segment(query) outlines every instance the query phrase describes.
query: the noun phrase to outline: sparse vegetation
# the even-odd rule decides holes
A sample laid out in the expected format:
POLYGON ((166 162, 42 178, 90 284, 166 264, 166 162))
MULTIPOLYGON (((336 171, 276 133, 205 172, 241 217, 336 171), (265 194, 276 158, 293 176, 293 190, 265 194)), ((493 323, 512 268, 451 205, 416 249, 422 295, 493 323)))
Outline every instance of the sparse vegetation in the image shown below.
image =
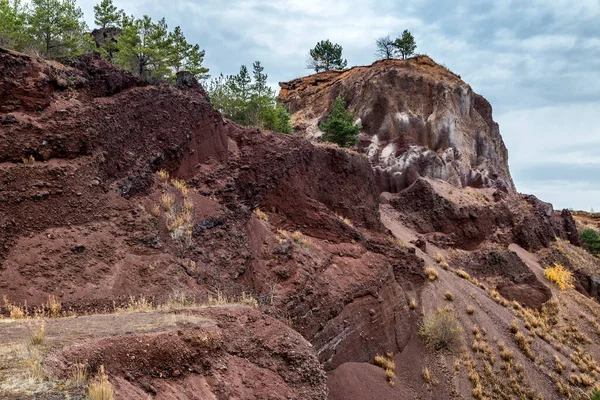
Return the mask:
POLYGON ((467 314, 472 315, 474 313, 475 309, 472 305, 470 305, 466 307, 467 314))
POLYGON ((471 280, 471 278, 469 274, 465 271, 463 269, 459 269, 457 270, 456 271, 456 275, 457 275, 463 279, 467 280, 471 280))
POLYGON ((374 360, 375 364, 385 370, 386 378, 392 387, 394 385, 395 371, 395 364, 393 360, 393 354, 389 353, 385 356, 378 354, 376 355, 374 360))
POLYGON ((27 307, 26 303, 22 307, 11 303, 8 299, 6 295, 3 296, 4 307, 7 311, 9 314, 9 318, 16 319, 22 319, 27 317, 27 307))
POLYGON ((336 214, 337 218, 341 221, 346 225, 350 227, 354 227, 351 221, 347 218, 340 215, 336 214))
POLYGON ((454 299, 454 294, 452 292, 448 291, 446 291, 444 295, 444 298, 448 301, 453 301, 454 299))
POLYGON ((417 306, 417 302, 415 298, 412 298, 409 303, 409 305, 410 309, 415 310, 417 306))
POLYGON ((73 367, 72 374, 69 383, 70 386, 81 387, 85 385, 87 381, 88 375, 88 369, 86 364, 76 363, 73 367))
POLYGON ((160 201, 163 211, 167 212, 171 211, 171 209, 175 202, 175 198, 171 195, 168 193, 162 193, 160 201))
POLYGON ((428 384, 432 382, 431 374, 427 366, 425 366, 422 370, 422 375, 424 382, 428 384))
POLYGON ((581 232, 580 237, 581 241, 583 245, 588 251, 596 256, 600 256, 600 234, 594 229, 590 228, 586 228, 581 232))
POLYGON ((162 169, 156 173, 160 181, 164 183, 168 182, 170 177, 169 173, 166 170, 162 169))
POLYGON ((440 261, 440 266, 445 270, 449 270, 449 265, 446 261, 442 261, 441 263, 440 261))
POLYGON ((260 220, 265 222, 269 220, 268 215, 259 208, 258 207, 253 210, 253 214, 260 220))
POLYGON ((92 381, 89 386, 88 391, 88 396, 89 400, 113 400, 114 396, 113 388, 104 370, 104 366, 101 365, 98 373, 92 381))
POLYGON ((554 266, 546 268, 544 272, 545 277, 550 281, 554 283, 562 290, 570 289, 574 288, 574 279, 573 275, 571 271, 565 268, 560 264, 554 264, 554 266))
POLYGON ((425 274, 430 281, 435 281, 438 277, 438 273, 435 269, 431 267, 427 267, 424 271, 425 274))
POLYGON ((35 164, 35 160, 34 156, 30 155, 29 157, 25 158, 22 159, 23 164, 28 165, 33 165, 35 164))
POLYGON ((440 253, 436 253, 435 258, 434 258, 436 262, 436 263, 440 264, 444 259, 442 255, 440 253))
POLYGON ((31 345, 39 345, 43 343, 45 339, 46 332, 45 325, 45 321, 42 319, 33 322, 30 327, 29 336, 29 341, 31 345))
POLYGON ((419 330, 419 334, 425 339, 427 345, 435 349, 447 349, 452 347, 456 342, 462 333, 462 329, 454 311, 448 307, 440 307, 433 313, 426 316, 419 330))

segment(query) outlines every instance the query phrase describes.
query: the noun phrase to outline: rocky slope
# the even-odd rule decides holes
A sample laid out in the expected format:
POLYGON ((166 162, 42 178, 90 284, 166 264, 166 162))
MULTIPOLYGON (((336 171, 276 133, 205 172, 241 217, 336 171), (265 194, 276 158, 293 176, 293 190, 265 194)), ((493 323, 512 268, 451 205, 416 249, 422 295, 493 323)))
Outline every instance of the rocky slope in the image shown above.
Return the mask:
MULTIPOLYGON (((41 348, 43 377, 27 381, 28 358, 16 351, 38 320, 3 319, 0 358, 0 393, 7 398, 22 398, 22 375, 29 395, 54 387, 53 398, 81 393, 63 383, 74 363, 86 363, 92 372, 103 364, 119 398, 189 397, 192 390, 215 399, 260 398, 352 399, 468 398, 479 392, 478 398, 559 398, 560 389, 579 399, 591 391, 600 372, 592 362, 598 355, 598 305, 586 296, 596 287, 584 282, 600 270, 591 258, 579 272, 579 291, 560 291, 544 278, 544 268, 558 260, 576 266, 583 257, 570 212, 555 213, 548 203, 514 193, 507 169, 502 178, 485 180, 484 188, 457 188, 463 183, 416 176, 411 186, 392 194, 381 183, 381 174, 364 155, 330 146, 312 143, 301 137, 241 128, 215 113, 203 88, 181 75, 176 85, 150 85, 93 57, 83 57, 66 65, 0 50, 0 295, 7 298, 2 311, 8 316, 15 305, 47 308, 50 299, 59 300, 66 318, 47 319, 48 343, 41 348), (451 304, 463 329, 458 345, 447 353, 428 348, 418 333, 423 317, 451 304), (239 306, 201 307, 211 298, 250 296, 257 299, 258 311, 239 306), (372 364, 376 354, 388 354, 397 364, 392 387, 382 369, 372 364), (554 358, 575 363, 577 379, 554 373, 554 358), (510 325, 515 318, 536 356, 532 358, 522 350, 510 325), (151 311, 122 313, 148 301, 154 304, 151 311), (215 333, 221 338, 216 347, 201 339, 215 333), (435 269, 439 277, 431 282, 425 273, 426 266, 435 269), (434 379, 423 382, 425 367, 434 379), (488 333, 472 334, 475 324, 488 333), (467 280, 458 275, 459 268, 470 274, 467 280)), ((465 159, 449 167, 460 175, 465 159)), ((408 70, 427 67, 442 74, 440 66, 402 67, 408 70)), ((454 78, 445 71, 439 86, 454 78)), ((503 149, 488 159, 503 160, 503 149)))
POLYGON ((318 126, 326 118, 336 97, 341 96, 360 121, 363 131, 357 149, 368 156, 377 173, 377 178, 382 191, 396 192, 411 185, 418 176, 443 179, 458 187, 494 187, 510 193, 516 192, 508 168, 508 155, 497 125, 493 120, 491 105, 455 74, 424 55, 408 60, 381 60, 368 67, 355 67, 345 71, 330 71, 280 84, 280 99, 291 111, 296 131, 317 138, 320 134, 318 126))

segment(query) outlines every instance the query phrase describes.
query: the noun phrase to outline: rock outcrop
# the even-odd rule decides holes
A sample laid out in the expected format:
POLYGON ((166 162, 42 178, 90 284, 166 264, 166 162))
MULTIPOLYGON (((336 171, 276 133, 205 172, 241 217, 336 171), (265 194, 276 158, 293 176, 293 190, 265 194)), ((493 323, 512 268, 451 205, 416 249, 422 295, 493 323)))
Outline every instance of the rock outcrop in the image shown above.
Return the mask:
POLYGON ((397 192, 413 183, 419 176, 442 179, 458 187, 493 187, 511 193, 516 191, 509 171, 507 151, 499 132, 498 124, 493 121, 491 105, 455 74, 424 55, 408 60, 381 60, 368 67, 355 67, 345 71, 329 71, 282 83, 279 98, 290 110, 296 131, 312 138, 320 136, 319 125, 327 116, 336 97, 341 96, 346 102, 349 109, 355 113, 363 129, 357 149, 368 156, 376 172, 381 191, 397 192))

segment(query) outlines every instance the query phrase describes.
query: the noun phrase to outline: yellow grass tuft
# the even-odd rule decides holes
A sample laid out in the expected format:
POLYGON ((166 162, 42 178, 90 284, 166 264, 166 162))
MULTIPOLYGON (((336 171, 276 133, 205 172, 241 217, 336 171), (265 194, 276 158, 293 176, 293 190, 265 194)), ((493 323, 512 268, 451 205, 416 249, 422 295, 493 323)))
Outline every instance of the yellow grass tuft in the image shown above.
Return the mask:
POLYGON ((13 319, 23 319, 28 317, 27 308, 26 304, 23 306, 19 306, 11 303, 8 299, 6 295, 3 296, 4 307, 7 311, 9 313, 9 317, 13 319))
POLYGON ((169 212, 174 204, 175 203, 175 199, 173 196, 168 193, 163 193, 161 196, 160 203, 162 207, 165 212, 169 212))
POLYGON ((431 374, 427 366, 422 369, 422 375, 424 382, 428 384, 431 383, 431 374))
POLYGON ((265 221, 265 222, 269 220, 268 215, 259 208, 257 208, 253 210, 253 214, 260 220, 265 221))
POLYGON ((430 281, 435 281, 438 277, 438 272, 432 267, 426 267, 424 271, 425 275, 427 276, 430 281))
POLYGON ((169 174, 166 170, 162 169, 156 173, 158 177, 161 182, 167 182, 169 179, 169 174))
POLYGON ((103 364, 101 366, 98 374, 90 384, 88 390, 88 396, 89 400, 114 400, 114 393, 112 385, 109 380, 107 375, 105 373, 103 364))
POLYGON ((470 306, 467 306, 466 310, 469 315, 472 315, 474 313, 475 309, 472 305, 468 305, 470 306))
POLYGON ((45 339, 45 322, 43 319, 36 322, 34 322, 30 328, 29 341, 32 345, 38 345, 42 344, 45 339))
POLYGON ((457 270, 456 271, 456 275, 457 275, 462 278, 466 280, 471 280, 471 278, 469 274, 465 271, 463 269, 459 269, 457 270))
POLYGON ((571 271, 565 268, 560 264, 554 264, 554 266, 545 269, 544 274, 546 278, 550 281, 554 283, 562 290, 570 289, 574 288, 574 279, 573 275, 571 271))
POLYGON ((389 353, 385 356, 378 354, 375 357, 374 363, 378 366, 385 370, 385 374, 388 381, 391 386, 395 385, 394 384, 395 372, 395 363, 393 360, 393 353, 389 353))
POLYGON ((22 160, 23 164, 27 165, 31 165, 35 164, 35 159, 33 155, 30 155, 30 156, 26 158, 22 158, 22 160))
POLYGON ((417 302, 415 298, 412 298, 409 303, 409 305, 410 309, 415 310, 417 306, 417 302))
POLYGON ((443 260, 443 256, 439 253, 436 253, 435 258, 436 263, 440 264, 443 260))
POLYGON ((347 218, 340 215, 336 214, 337 218, 341 221, 346 225, 350 227, 354 227, 351 221, 347 218))
POLYGON ((454 300, 454 296, 452 292, 448 291, 446 291, 444 295, 445 299, 449 301, 453 301, 454 300))

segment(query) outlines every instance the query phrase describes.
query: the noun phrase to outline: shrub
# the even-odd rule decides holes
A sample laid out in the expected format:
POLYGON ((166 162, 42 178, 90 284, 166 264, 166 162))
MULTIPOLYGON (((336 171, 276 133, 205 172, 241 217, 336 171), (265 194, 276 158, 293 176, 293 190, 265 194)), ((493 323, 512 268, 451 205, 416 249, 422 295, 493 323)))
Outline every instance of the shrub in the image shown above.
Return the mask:
POLYGON ((44 320, 39 321, 33 324, 30 330, 30 333, 29 340, 32 345, 38 345, 42 344, 45 339, 45 324, 44 320))
POLYGON ((458 339, 462 331, 458 320, 455 313, 451 308, 447 307, 442 308, 440 307, 432 314, 426 316, 419 330, 419 334, 424 337, 427 345, 435 349, 439 349, 450 348, 458 339))
POLYGON ((335 143, 342 147, 350 147, 356 144, 358 140, 358 135, 363 127, 360 124, 354 125, 355 117, 353 113, 347 111, 344 100, 338 95, 333 105, 333 109, 326 122, 320 126, 321 129, 324 133, 323 140, 335 143))
POLYGON ((570 289, 574 288, 573 281, 574 283, 574 278, 572 272, 559 264, 554 264, 553 267, 546 268, 544 274, 547 279, 554 283, 562 290, 570 289))
POLYGON ((431 374, 427 366, 422 369, 422 376, 425 383, 430 383, 431 381, 431 374))
POLYGON ((409 303, 410 310, 411 309, 415 310, 417 306, 417 302, 415 298, 412 298, 409 303))
POLYGON ((435 259, 436 263, 440 264, 443 260, 443 256, 439 253, 436 253, 435 259))
POLYGON ((473 306, 469 305, 466 310, 469 315, 472 315, 474 313, 475 309, 473 306))
POLYGON ((446 291, 444 296, 446 300, 451 301, 455 300, 454 299, 454 296, 452 292, 448 291, 446 291))
POLYGON ((594 255, 600 255, 600 234, 595 230, 590 228, 586 228, 581 232, 580 237, 582 243, 584 247, 594 255))
POLYGON ((425 274, 431 282, 436 280, 438 276, 438 273, 434 268, 430 267, 426 267, 424 271, 425 274))
POLYGON ((395 385, 394 384, 393 380, 395 377, 395 363, 393 360, 393 354, 389 353, 385 356, 377 354, 375 357, 375 365, 376 365, 384 369, 386 377, 391 386, 395 385))
POLYGON ((600 388, 596 388, 598 389, 595 389, 591 396, 590 400, 600 400, 600 388))
POLYGON ((259 208, 258 207, 253 210, 253 214, 260 220, 264 221, 268 221, 268 215, 259 208))

